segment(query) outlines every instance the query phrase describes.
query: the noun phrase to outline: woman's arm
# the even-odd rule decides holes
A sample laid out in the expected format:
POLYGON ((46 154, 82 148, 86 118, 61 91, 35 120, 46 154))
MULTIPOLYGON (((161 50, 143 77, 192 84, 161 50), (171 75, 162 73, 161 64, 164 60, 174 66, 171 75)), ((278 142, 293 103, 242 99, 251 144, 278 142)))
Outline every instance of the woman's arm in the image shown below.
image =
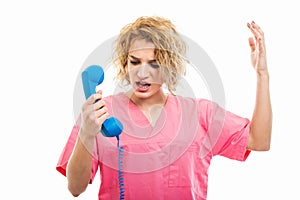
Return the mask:
POLYGON ((84 104, 82 108, 81 117, 82 115, 82 121, 77 140, 74 149, 67 166, 67 172, 68 188, 72 195, 76 197, 80 195, 87 187, 91 176, 92 168, 92 154, 94 146, 95 139, 101 128, 103 122, 107 119, 109 115, 105 103, 102 99, 102 93, 100 90, 97 94, 91 95, 88 99, 84 104), (93 103, 97 100, 100 100, 95 103, 93 103))
MULTIPOLYGON (((87 149, 81 140, 78 136, 74 149, 67 166, 67 172, 66 172, 68 183, 68 188, 71 193, 75 197, 79 196, 81 193, 85 191, 88 185, 91 176, 92 168, 92 156, 90 152, 87 149)), ((78 135, 82 134, 82 130, 80 130, 78 135)))
POLYGON ((272 128, 272 109, 270 97, 269 84, 269 75, 267 66, 266 51, 264 36, 264 34, 260 27, 252 21, 252 22, 247 24, 248 28, 250 29, 254 36, 255 42, 253 38, 249 38, 249 43, 251 50, 251 61, 257 75, 257 79, 256 98, 254 110, 251 122, 250 130, 250 134, 248 142, 248 149, 259 151, 266 151, 270 149, 271 136, 272 128))

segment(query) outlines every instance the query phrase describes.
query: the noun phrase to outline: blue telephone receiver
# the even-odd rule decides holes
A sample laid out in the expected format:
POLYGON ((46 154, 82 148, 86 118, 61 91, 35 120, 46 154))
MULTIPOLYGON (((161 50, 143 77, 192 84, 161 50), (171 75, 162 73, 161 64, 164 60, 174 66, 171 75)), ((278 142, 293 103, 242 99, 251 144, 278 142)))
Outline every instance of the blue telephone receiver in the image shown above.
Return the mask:
MULTIPOLYGON (((104 78, 104 72, 101 66, 97 65, 92 65, 88 67, 82 72, 82 79, 83 87, 86 99, 88 99, 91 95, 96 93, 96 86, 97 86, 103 82, 104 78)), ((103 123, 101 128, 101 132, 104 136, 108 137, 112 137, 116 136, 118 140, 119 135, 122 133, 123 127, 122 123, 116 118, 114 117, 108 117, 103 123)))

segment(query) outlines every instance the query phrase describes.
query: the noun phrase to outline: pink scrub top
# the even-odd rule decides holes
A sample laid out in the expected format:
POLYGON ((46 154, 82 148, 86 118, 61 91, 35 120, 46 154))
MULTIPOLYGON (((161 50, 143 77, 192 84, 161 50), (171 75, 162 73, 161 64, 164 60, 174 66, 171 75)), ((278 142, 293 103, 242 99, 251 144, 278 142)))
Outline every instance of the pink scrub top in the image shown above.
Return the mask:
MULTIPOLYGON (((207 196, 208 172, 210 162, 213 156, 220 155, 234 160, 245 161, 250 152, 247 148, 247 143, 250 130, 250 121, 225 110, 210 100, 169 95, 163 110, 161 111, 155 124, 151 125, 149 121, 141 111, 122 92, 105 98, 106 104, 111 115, 118 118, 124 126, 123 132, 120 136, 120 146, 124 147, 123 163, 125 199, 161 200, 178 199, 190 199, 205 200, 207 196)), ((101 183, 98 195, 100 199, 106 200, 113 199, 119 199, 118 164, 118 154, 117 141, 116 137, 108 138, 100 134, 96 137, 94 147, 91 151, 93 158, 93 165, 90 181, 91 184, 99 168, 101 183)), ((66 176, 66 167, 76 142, 81 121, 79 116, 57 164, 56 170, 66 176)))

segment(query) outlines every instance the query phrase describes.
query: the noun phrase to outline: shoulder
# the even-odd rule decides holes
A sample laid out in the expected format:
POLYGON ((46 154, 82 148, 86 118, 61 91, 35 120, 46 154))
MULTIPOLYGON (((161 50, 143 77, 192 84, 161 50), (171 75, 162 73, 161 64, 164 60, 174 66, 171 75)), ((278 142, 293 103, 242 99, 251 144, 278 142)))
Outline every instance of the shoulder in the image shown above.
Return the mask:
POLYGON ((170 95, 168 100, 169 102, 169 104, 172 110, 177 109, 175 110, 179 110, 179 109, 186 113, 196 113, 198 117, 204 116, 211 112, 212 108, 214 108, 218 107, 216 103, 208 99, 202 98, 186 97, 178 95, 170 95))
POLYGON ((177 103, 180 107, 185 113, 189 113, 189 115, 194 116, 196 114, 201 123, 206 124, 210 121, 211 117, 216 115, 217 114, 221 116, 224 116, 225 112, 225 110, 216 102, 212 100, 204 98, 185 97, 177 95, 178 96, 173 96, 173 101, 177 101, 177 103))

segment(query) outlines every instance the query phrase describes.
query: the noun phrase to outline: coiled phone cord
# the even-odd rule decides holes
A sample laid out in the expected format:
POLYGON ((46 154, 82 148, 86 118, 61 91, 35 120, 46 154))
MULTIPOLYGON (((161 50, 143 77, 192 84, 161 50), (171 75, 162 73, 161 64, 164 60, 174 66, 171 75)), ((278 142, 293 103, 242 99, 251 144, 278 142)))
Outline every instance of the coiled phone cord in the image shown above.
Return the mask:
POLYGON ((124 148, 120 146, 120 141, 119 136, 117 136, 117 140, 118 154, 118 176, 119 184, 120 196, 120 200, 124 200, 125 193, 124 186, 124 179, 123 174, 124 176, 123 169, 123 160, 124 152, 124 148))

